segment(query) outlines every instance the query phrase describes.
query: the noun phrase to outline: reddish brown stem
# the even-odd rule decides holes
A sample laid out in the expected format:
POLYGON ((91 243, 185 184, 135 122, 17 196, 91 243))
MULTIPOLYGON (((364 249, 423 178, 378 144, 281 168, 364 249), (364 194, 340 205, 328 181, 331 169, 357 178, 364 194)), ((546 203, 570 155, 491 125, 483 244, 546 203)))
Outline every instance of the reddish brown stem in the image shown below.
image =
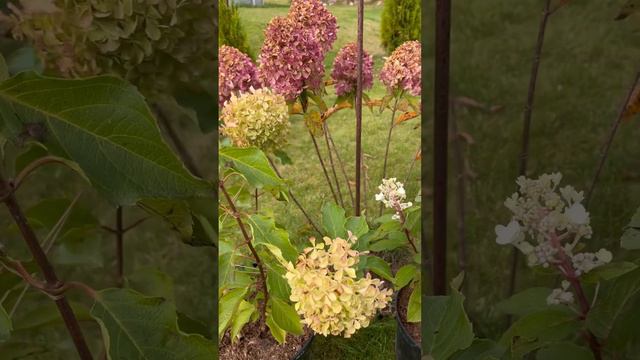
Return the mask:
POLYGON ((356 125, 355 144, 356 142, 355 150, 356 154, 355 155, 356 160, 355 169, 355 180, 356 184, 355 195, 355 216, 360 216, 361 210, 361 180, 362 158, 362 145, 361 141, 362 133, 362 103, 363 81, 363 38, 364 0, 358 0, 357 11, 358 16, 357 27, 357 57, 359 61, 357 61, 357 78, 355 104, 356 125))
MULTIPOLYGON (((391 120, 387 137, 385 150, 383 168, 382 179, 386 179, 388 156, 390 145, 392 133, 394 126, 395 115, 397 110, 397 106, 399 99, 402 96, 400 95, 395 98, 395 99, 391 117, 391 120)), ((379 207, 379 212, 378 216, 382 216, 383 206, 382 202, 379 207)))
POLYGON ((311 137, 317 155, 324 174, 325 178, 330 189, 334 200, 336 204, 339 204, 337 196, 335 192, 327 170, 325 165, 314 134, 312 133, 310 129, 308 129, 308 131, 311 137))
POLYGON ((264 300, 260 305, 260 319, 261 329, 264 329, 266 318, 266 307, 269 297, 266 280, 266 276, 262 262, 251 241, 252 239, 245 227, 245 226, 237 209, 233 200, 228 193, 224 185, 223 181, 219 181, 219 187, 224 195, 230 207, 233 216, 236 220, 247 245, 251 252, 256 262, 260 275, 260 281, 263 293, 264 293, 264 300))
POLYGON ((451 17, 451 0, 436 0, 435 66, 434 89, 434 169, 433 174, 434 178, 433 201, 433 253, 432 257, 433 279, 433 289, 434 295, 446 295, 447 291, 446 261, 447 255, 447 186, 448 132, 450 67, 450 39, 451 17))
POLYGON ((395 210, 398 212, 402 226, 402 228, 406 236, 406 237, 410 244, 413 250, 416 254, 419 253, 414 241, 413 240, 409 231, 406 227, 406 218, 404 213, 403 210, 399 208, 395 210))
POLYGON ((590 200, 601 173, 604 167, 609 151, 618 128, 624 116, 625 110, 629 103, 640 78, 640 72, 638 72, 635 77, 632 85, 628 92, 624 102, 619 110, 617 118, 613 123, 601 151, 600 158, 597 168, 588 191, 585 197, 585 206, 588 206, 590 200))
POLYGON ((327 123, 325 120, 323 127, 324 133, 324 137, 327 149, 329 159, 334 180, 336 185, 336 189, 340 203, 340 205, 343 209, 345 207, 341 189, 334 163, 333 158, 332 152, 329 140, 327 127, 327 123))
POLYGON ((326 122, 326 132, 329 138, 330 143, 333 150, 336 155, 336 158, 343 175, 345 179, 345 182, 347 186, 353 207, 355 203, 353 192, 349 183, 349 178, 347 174, 346 170, 339 154, 339 152, 332 137, 328 122, 326 122))
MULTIPOLYGON (((318 227, 313 221, 305 209, 304 209, 291 190, 288 190, 288 192, 289 196, 303 214, 309 223, 319 235, 323 235, 322 234, 318 227)), ((267 157, 274 171, 278 177, 282 178, 281 174, 280 173, 272 159, 269 157, 267 157)))
MULTIPOLYGON (((60 282, 53 268, 39 242, 36 235, 22 211, 13 193, 13 190, 0 174, 0 194, 7 193, 4 202, 21 233, 31 252, 36 263, 41 270, 48 286, 56 287, 60 282)), ((65 297, 61 296, 55 302, 81 359, 92 359, 92 356, 86 343, 81 329, 73 311, 65 297)))
MULTIPOLYGON (((528 89, 527 98, 523 113, 523 122, 522 145, 520 157, 519 175, 523 176, 526 175, 529 155, 532 114, 541 56, 548 20, 551 14, 550 8, 552 0, 546 0, 544 9, 540 20, 538 33, 531 70, 528 89)), ((514 294, 516 287, 519 256, 518 250, 514 248, 512 252, 510 275, 507 293, 507 296, 510 297, 514 294)), ((510 317, 506 320, 510 323, 510 317)))

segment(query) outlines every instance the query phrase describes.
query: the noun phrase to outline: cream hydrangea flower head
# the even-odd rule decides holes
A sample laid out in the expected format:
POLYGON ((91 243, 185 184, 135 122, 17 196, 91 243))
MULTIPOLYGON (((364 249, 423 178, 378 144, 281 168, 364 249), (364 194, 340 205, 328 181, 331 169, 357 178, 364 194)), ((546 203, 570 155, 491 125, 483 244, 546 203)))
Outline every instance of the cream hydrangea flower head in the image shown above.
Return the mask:
MULTIPOLYGON (((559 187, 563 176, 559 173, 541 175, 538 179, 530 179, 522 176, 517 179, 518 191, 505 200, 505 205, 513 214, 508 226, 498 225, 495 229, 497 243, 501 245, 513 245, 526 255, 529 266, 555 267, 568 279, 574 279, 598 267, 608 263, 612 260, 612 254, 604 248, 594 253, 576 251, 579 240, 591 238, 592 232, 589 214, 582 204, 585 195, 570 186, 559 187)), ((548 303, 558 304, 571 302, 573 298, 568 295, 568 285, 554 290, 548 299, 548 303)))
POLYGON ((294 302, 295 309, 303 318, 303 322, 315 332, 324 335, 341 335, 348 338, 361 328, 367 327, 378 310, 385 308, 391 299, 392 289, 383 289, 383 281, 373 278, 368 274, 363 278, 357 279, 356 268, 359 261, 359 256, 364 253, 351 249, 357 238, 350 233, 348 239, 323 237, 323 242, 317 243, 315 238, 310 238, 311 247, 304 249, 295 266, 290 262, 286 264, 286 278, 291 288, 290 300, 294 302))
POLYGON ((380 192, 375 195, 375 200, 383 203, 386 208, 390 208, 396 211, 392 218, 396 221, 401 219, 400 213, 404 210, 412 206, 412 202, 403 202, 406 198, 406 192, 403 183, 400 182, 395 178, 382 179, 382 184, 378 186, 380 192))
POLYGON ((236 147, 256 147, 268 152, 281 148, 286 142, 290 126, 288 108, 283 96, 277 94, 266 88, 256 89, 251 88, 249 92, 237 96, 233 94, 222 110, 221 119, 223 123, 221 127, 222 134, 229 137, 236 147))

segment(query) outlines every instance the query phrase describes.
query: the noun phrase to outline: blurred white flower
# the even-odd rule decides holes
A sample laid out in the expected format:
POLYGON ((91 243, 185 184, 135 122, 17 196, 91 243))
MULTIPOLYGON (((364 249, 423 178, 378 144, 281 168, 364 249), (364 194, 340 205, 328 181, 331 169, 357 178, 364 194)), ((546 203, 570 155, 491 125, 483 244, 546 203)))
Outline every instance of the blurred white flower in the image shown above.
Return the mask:
POLYGON ((546 301, 548 305, 570 304, 574 302, 574 296, 572 292, 568 291, 570 284, 567 280, 562 281, 561 288, 557 288, 552 290, 551 294, 547 297, 546 301))
POLYGON ((496 242, 501 245, 512 244, 524 238, 524 235, 521 230, 520 226, 518 222, 513 219, 507 226, 499 225, 495 226, 495 232, 497 236, 496 242))
POLYGON ((404 210, 412 206, 412 202, 402 203, 406 198, 406 192, 402 183, 396 180, 396 178, 390 178, 388 179, 383 179, 382 184, 377 187, 381 192, 375 195, 375 200, 383 203, 385 207, 394 209, 397 212, 391 217, 395 220, 400 220, 401 218, 400 213, 404 210))

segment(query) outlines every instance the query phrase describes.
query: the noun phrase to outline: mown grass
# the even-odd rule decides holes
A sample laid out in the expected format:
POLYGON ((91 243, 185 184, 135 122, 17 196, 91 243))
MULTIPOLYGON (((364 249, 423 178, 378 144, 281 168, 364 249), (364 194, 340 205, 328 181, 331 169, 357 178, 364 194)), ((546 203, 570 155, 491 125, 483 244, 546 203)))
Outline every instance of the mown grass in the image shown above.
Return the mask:
MULTIPOLYGON (((508 222, 509 216, 503 205, 504 199, 515 191, 522 126, 522 111, 525 102, 533 53, 543 2, 534 0, 514 1, 500 0, 454 2, 452 38, 452 95, 471 97, 486 103, 505 106, 502 111, 493 114, 475 110, 458 111, 459 126, 476 140, 468 152, 469 161, 477 176, 470 186, 468 221, 466 225, 468 242, 467 293, 467 307, 475 323, 475 330, 478 335, 496 337, 505 324, 503 316, 496 311, 495 304, 505 297, 512 249, 495 245, 494 225, 508 222)), ((638 45, 638 17, 619 22, 613 20, 622 1, 573 1, 550 18, 545 41, 533 114, 529 168, 530 176, 559 171, 564 174, 563 183, 586 191, 594 173, 601 146, 637 71, 640 52, 638 45)), ((589 207, 594 233, 586 248, 593 251, 606 246, 621 258, 626 254, 619 251, 619 239, 624 226, 640 203, 639 119, 621 125, 599 183, 589 207)), ((518 288, 522 289, 535 284, 554 285, 555 278, 534 276, 529 268, 520 266, 518 288)), ((450 274, 456 273, 455 216, 452 208, 451 225, 450 274)))
MULTIPOLYGON (((333 201, 310 138, 303 121, 300 117, 292 119, 292 127, 288 145, 284 149, 293 160, 293 164, 281 167, 282 175, 293 184, 293 192, 317 223, 321 222, 320 209, 324 203, 333 201)), ((369 328, 361 330, 351 340, 332 337, 326 338, 319 337, 313 342, 312 359, 354 360, 359 359, 394 359, 395 320, 388 318, 373 323, 369 328)), ((381 115, 366 108, 363 112, 363 126, 362 139, 367 169, 367 192, 364 198, 367 202, 367 214, 377 217, 378 205, 374 200, 374 195, 381 178, 385 143, 391 115, 387 110, 381 115)), ((389 158, 388 177, 395 176, 404 182, 416 152, 420 146, 420 134, 419 123, 416 118, 394 129, 389 158)), ((374 87, 366 93, 372 98, 382 98, 386 91, 377 78, 386 55, 380 44, 379 29, 382 6, 367 6, 365 10, 364 37, 364 49, 374 57, 374 87)), ((355 178, 355 112, 349 109, 341 111, 328 120, 330 129, 351 180, 355 178)), ((272 17, 286 15, 289 8, 281 3, 269 3, 264 8, 239 8, 240 14, 254 52, 258 53, 264 38, 263 31, 272 17)), ((287 228, 294 242, 301 244, 307 241, 307 237, 312 234, 303 216, 293 204, 283 204, 265 198, 262 208, 273 212, 277 221, 287 228)), ((330 73, 336 53, 343 45, 356 40, 357 10, 352 6, 330 6, 330 11, 337 17, 339 27, 338 38, 325 60, 326 76, 330 73)), ((420 181, 420 164, 418 160, 406 185, 408 195, 412 200, 418 193, 420 181)), ((349 196, 339 169, 337 169, 348 214, 353 213, 349 196)), ((328 94, 325 99, 329 105, 335 102, 335 94, 332 88, 327 88, 328 94)), ((323 139, 318 137, 324 159, 329 163, 323 139)))

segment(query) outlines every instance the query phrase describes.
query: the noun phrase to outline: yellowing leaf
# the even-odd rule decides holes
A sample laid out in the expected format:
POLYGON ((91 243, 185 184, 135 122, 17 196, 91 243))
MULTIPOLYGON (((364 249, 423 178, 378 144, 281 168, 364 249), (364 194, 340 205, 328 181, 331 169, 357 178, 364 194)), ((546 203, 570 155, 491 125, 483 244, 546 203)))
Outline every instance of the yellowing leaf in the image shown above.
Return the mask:
POLYGON ((630 120, 634 116, 640 112, 640 86, 636 86, 631 95, 623 113, 623 120, 630 120))
POLYGON ((401 123, 412 119, 417 117, 420 114, 414 111, 403 112, 397 119, 396 117, 395 123, 396 125, 401 123))

